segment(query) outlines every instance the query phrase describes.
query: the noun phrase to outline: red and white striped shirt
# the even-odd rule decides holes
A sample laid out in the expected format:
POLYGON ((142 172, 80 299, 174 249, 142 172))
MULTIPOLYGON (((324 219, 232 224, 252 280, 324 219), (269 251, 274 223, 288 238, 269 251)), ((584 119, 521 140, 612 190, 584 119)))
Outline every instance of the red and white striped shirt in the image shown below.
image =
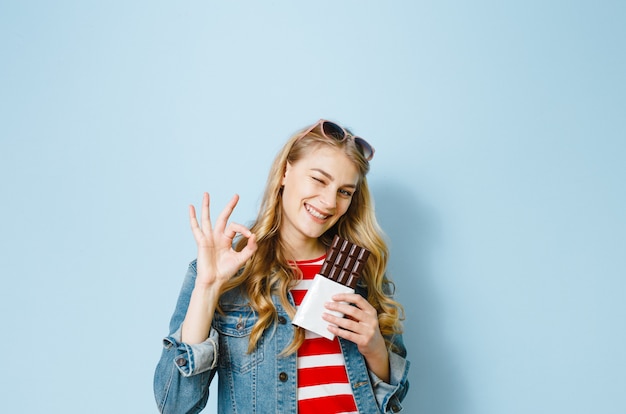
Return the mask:
MULTIPOLYGON (((331 341, 307 330, 305 334, 305 341, 298 350, 297 361, 298 386, 297 393, 299 414, 358 414, 357 408, 349 381, 347 376, 344 358, 337 338, 331 341)), ((325 256, 313 260, 296 262, 298 268, 302 271, 303 277, 291 291, 297 308, 300 305, 315 276, 321 269, 325 256)))

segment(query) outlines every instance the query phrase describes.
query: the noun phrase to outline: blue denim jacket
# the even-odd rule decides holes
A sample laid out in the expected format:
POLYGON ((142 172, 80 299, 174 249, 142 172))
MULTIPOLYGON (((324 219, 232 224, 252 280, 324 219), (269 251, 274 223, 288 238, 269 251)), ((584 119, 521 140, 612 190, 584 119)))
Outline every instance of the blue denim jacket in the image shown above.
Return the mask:
MULTIPOLYGON (((227 292, 219 298, 224 314, 216 312, 208 338, 203 343, 191 345, 181 342, 181 325, 184 319, 196 278, 196 264, 194 260, 189 266, 170 325, 170 335, 163 340, 164 349, 154 375, 154 390, 159 412, 172 414, 197 413, 203 409, 209 396, 209 384, 218 373, 218 413, 290 413, 297 413, 297 355, 280 356, 281 351, 291 343, 294 330, 287 313, 278 299, 273 298, 278 313, 277 324, 265 331, 252 354, 247 352, 249 336, 257 318, 244 295, 238 289, 227 292)), ((407 378, 409 366, 401 336, 394 336, 393 341, 399 351, 389 353, 390 367, 390 383, 385 383, 366 367, 365 361, 354 343, 338 338, 345 358, 347 372, 359 413, 395 413, 402 410, 400 403, 404 398, 409 386, 407 378)), ((366 292, 361 287, 358 291, 362 295, 366 292)), ((290 294, 289 299, 293 305, 293 300, 290 294)))

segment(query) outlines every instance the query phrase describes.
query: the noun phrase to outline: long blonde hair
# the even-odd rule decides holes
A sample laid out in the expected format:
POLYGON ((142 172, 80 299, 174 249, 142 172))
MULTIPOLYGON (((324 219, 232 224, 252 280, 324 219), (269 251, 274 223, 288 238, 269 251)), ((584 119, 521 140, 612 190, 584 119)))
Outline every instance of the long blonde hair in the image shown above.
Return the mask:
MULTIPOLYGON (((288 300, 288 292, 300 278, 300 273, 296 265, 285 256, 286 248, 281 244, 280 231, 282 220, 282 191, 281 182, 288 163, 293 164, 315 149, 323 145, 342 150, 357 167, 360 179, 347 212, 320 239, 328 247, 336 234, 372 252, 360 277, 367 290, 367 300, 377 310, 380 329, 389 347, 391 336, 402 332, 403 308, 389 294, 394 285, 385 274, 389 252, 382 231, 377 222, 366 178, 370 166, 351 138, 340 142, 320 135, 318 125, 303 136, 304 130, 291 138, 277 155, 272 165, 258 215, 250 230, 257 236, 258 249, 242 270, 223 287, 224 292, 238 287, 246 293, 251 307, 258 317, 250 336, 248 351, 253 351, 263 332, 277 322, 278 316, 271 296, 276 293, 291 319, 295 314, 295 309, 288 300)), ((282 353, 289 354, 296 351, 304 340, 304 329, 296 327, 293 341, 282 353)), ((245 246, 247 239, 240 239, 235 247, 238 251, 245 246)))

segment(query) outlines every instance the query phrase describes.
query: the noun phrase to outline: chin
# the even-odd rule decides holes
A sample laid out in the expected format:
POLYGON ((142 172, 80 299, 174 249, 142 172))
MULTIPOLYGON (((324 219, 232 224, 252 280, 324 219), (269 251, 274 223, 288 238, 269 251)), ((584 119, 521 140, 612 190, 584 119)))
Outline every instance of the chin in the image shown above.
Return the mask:
POLYGON ((323 228, 325 229, 317 230, 306 230, 302 232, 306 237, 313 239, 317 239, 323 235, 328 229, 329 228, 323 228))

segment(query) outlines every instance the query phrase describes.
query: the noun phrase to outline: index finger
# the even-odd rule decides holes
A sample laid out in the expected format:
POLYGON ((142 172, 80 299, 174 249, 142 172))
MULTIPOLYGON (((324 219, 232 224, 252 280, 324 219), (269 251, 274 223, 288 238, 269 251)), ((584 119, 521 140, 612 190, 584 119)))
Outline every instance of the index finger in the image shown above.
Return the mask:
POLYGON ((359 294, 355 293, 340 293, 332 296, 332 300, 335 301, 340 302, 344 302, 356 304, 362 304, 362 305, 366 303, 369 304, 369 303, 364 297, 359 294))

